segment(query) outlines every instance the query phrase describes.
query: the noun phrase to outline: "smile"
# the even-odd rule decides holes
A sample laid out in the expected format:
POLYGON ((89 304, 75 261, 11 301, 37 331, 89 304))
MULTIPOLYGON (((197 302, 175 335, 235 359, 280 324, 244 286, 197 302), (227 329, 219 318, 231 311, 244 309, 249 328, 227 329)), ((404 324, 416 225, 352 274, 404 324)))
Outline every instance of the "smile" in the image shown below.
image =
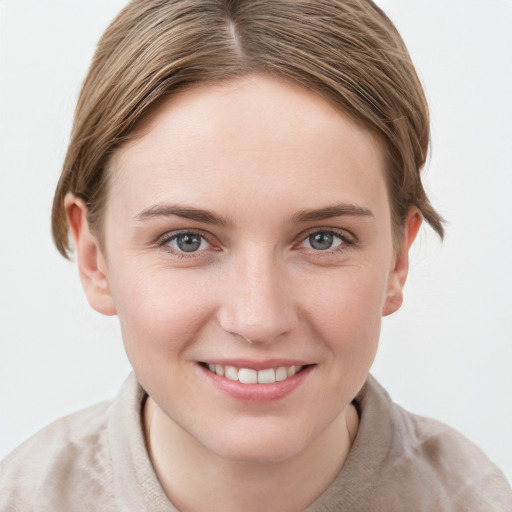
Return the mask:
POLYGON ((282 366, 275 368, 269 368, 258 370, 246 368, 239 368, 230 365, 212 364, 208 364, 204 363, 204 365, 211 372, 232 381, 237 381, 243 384, 270 384, 284 381, 292 377, 304 368, 304 366, 282 366))

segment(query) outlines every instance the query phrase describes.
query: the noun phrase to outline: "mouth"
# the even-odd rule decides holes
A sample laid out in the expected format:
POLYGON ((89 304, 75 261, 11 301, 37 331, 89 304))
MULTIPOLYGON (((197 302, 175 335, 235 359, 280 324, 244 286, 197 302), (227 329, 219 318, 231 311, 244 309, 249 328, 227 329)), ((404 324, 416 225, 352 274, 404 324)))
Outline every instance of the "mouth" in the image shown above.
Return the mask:
POLYGON ((196 365, 200 368, 207 381, 222 393, 242 402, 256 404, 268 404, 280 401, 300 387, 312 372, 316 364, 304 364, 300 361, 290 361, 279 360, 263 362, 259 362, 244 360, 235 361, 220 361, 200 362, 196 365))
POLYGON ((210 372, 220 377, 223 377, 231 381, 235 381, 244 384, 271 384, 285 381, 293 377, 298 373, 303 371, 312 365, 296 365, 272 367, 256 370, 256 369, 209 363, 199 363, 210 372))

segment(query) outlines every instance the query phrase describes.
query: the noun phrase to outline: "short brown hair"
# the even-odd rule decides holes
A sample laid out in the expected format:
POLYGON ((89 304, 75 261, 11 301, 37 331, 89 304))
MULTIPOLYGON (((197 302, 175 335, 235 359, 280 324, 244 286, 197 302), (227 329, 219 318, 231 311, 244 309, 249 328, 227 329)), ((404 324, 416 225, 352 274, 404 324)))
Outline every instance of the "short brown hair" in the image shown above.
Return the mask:
POLYGON ((102 36, 80 94, 70 142, 53 203, 52 226, 55 245, 65 257, 69 253, 68 227, 63 204, 65 194, 70 191, 85 201, 89 209, 89 222, 93 230, 99 230, 108 190, 108 162, 114 151, 129 138, 135 127, 158 100, 194 84, 224 80, 250 74, 261 73, 293 81, 319 93, 335 106, 379 135, 387 152, 388 161, 387 180, 394 232, 397 240, 410 205, 416 205, 426 220, 442 238, 443 232, 442 219, 430 204, 423 187, 420 173, 425 161, 429 143, 429 120, 428 107, 422 87, 403 41, 389 18, 371 0, 133 0, 120 13, 102 36))

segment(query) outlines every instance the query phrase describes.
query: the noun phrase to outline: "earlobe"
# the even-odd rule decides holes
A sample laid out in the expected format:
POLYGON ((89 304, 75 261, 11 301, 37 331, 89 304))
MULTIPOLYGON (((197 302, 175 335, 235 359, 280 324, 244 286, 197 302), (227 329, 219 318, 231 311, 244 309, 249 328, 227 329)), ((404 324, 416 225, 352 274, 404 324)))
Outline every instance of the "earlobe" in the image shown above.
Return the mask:
POLYGON ((407 278, 409 266, 409 250, 416 237, 422 222, 422 216, 419 210, 415 207, 410 207, 407 217, 404 224, 401 244, 396 253, 393 267, 389 277, 386 296, 383 308, 382 315, 386 316, 391 314, 398 310, 401 306, 403 301, 403 288, 407 278))
POLYGON ((64 204, 68 222, 74 241, 80 278, 89 303, 97 311, 106 315, 113 315, 117 313, 109 286, 105 260, 97 239, 90 231, 87 215, 88 210, 84 201, 69 192, 64 199, 64 204))

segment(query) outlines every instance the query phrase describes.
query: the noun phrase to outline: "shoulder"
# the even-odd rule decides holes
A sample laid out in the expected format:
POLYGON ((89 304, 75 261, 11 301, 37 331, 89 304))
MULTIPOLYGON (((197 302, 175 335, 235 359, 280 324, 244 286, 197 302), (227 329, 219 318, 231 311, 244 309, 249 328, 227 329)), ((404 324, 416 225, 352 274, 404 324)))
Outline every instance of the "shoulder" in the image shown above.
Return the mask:
POLYGON ((407 432, 402 459, 395 462, 399 466, 411 460, 417 468, 415 472, 425 481, 431 482, 432 488, 437 490, 436 500, 440 503, 450 503, 450 510, 490 511, 512 510, 512 491, 504 475, 478 447, 453 428, 434 420, 409 413, 395 406, 404 421, 409 423, 410 428, 407 432))
POLYGON ((480 449, 455 430, 437 421, 410 413, 393 402, 387 392, 370 376, 354 401, 360 417, 359 430, 341 472, 331 486, 308 511, 347 510, 377 510, 381 512, 431 512, 501 512, 512 511, 512 491, 504 475, 484 454, 480 449))
MULTIPOLYGON (((64 494, 78 498, 86 491, 97 498, 104 495, 112 479, 111 460, 108 444, 107 427, 109 414, 112 402, 103 402, 63 418, 51 424, 19 446, 0 463, 0 510, 50 510, 57 505, 65 505, 60 496, 64 494)), ((103 510, 97 506, 94 510, 103 510)))
POLYGON ((484 512, 512 510, 512 491, 504 475, 488 458, 480 449, 456 430, 438 421, 410 413, 391 401, 387 393, 374 382, 371 386, 374 392, 380 395, 379 400, 388 412, 390 424, 389 452, 386 461, 386 473, 383 479, 387 487, 402 495, 406 499, 412 497, 420 503, 425 503, 425 511, 433 506, 437 510, 484 512))

